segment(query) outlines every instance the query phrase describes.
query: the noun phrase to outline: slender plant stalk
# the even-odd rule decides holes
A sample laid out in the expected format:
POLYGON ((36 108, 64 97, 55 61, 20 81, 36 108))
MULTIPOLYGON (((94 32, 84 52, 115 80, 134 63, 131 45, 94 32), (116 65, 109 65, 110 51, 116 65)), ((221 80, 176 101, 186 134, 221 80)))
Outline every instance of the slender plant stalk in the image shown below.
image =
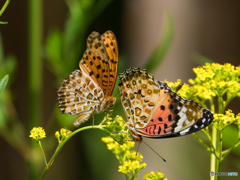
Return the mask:
MULTIPOLYGON (((42 40, 42 0, 28 0, 28 15, 29 19, 28 28, 28 47, 29 51, 28 58, 28 91, 29 95, 28 104, 28 129, 39 126, 41 118, 40 108, 41 104, 42 97, 41 99, 42 76, 42 58, 41 60, 42 40)), ((37 161, 33 156, 32 160, 29 164, 29 179, 37 179, 41 163, 41 162, 37 161)), ((31 154, 36 156, 36 153, 40 151, 36 143, 32 140, 31 146, 32 152, 31 154)))
MULTIPOLYGON (((216 155, 220 158, 215 158, 217 157, 213 154, 211 154, 211 172, 219 172, 221 171, 222 153, 222 134, 221 130, 219 130, 215 127, 213 125, 212 131, 212 135, 213 147, 214 147, 216 151, 216 155)), ((218 98, 218 103, 219 107, 218 112, 219 113, 223 114, 225 109, 225 107, 223 103, 223 100, 221 95, 219 95, 218 98)), ((219 180, 220 176, 211 176, 210 180, 219 180)))
MULTIPOLYGON (((41 180, 43 180, 47 172, 53 163, 56 157, 64 145, 71 137, 77 133, 82 131, 85 130, 94 128, 95 129, 99 129, 104 131, 108 133, 111 133, 105 129, 106 125, 97 125, 95 126, 88 126, 81 128, 80 128, 73 132, 63 141, 59 144, 55 152, 45 168, 40 179, 41 180)), ((45 156, 43 153, 44 158, 45 160, 45 156)))
POLYGON ((6 0, 5 4, 3 6, 0 11, 0 16, 1 16, 7 7, 10 2, 10 0, 6 0))

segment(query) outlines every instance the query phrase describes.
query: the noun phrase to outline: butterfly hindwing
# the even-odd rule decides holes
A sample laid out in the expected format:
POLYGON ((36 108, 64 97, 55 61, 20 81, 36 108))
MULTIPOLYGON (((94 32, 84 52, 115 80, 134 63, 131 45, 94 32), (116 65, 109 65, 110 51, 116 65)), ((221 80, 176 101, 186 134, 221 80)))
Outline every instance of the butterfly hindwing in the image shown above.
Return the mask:
POLYGON ((102 101, 104 97, 103 93, 100 87, 88 76, 84 73, 79 70, 75 70, 75 71, 71 73, 68 77, 64 79, 64 81, 58 91, 58 94, 59 108, 61 108, 61 113, 66 114, 76 115, 79 114, 84 114, 87 112, 92 112, 94 107, 97 102, 98 101, 102 101))
POLYGON ((156 138, 165 137, 173 137, 192 133, 205 127, 211 123, 213 119, 209 110, 203 109, 199 104, 194 101, 181 98, 180 96, 173 92, 169 92, 168 97, 161 104, 158 109, 154 112, 152 117, 146 128, 141 130, 145 136, 148 136, 156 138), (205 118, 205 122, 203 122, 205 118))

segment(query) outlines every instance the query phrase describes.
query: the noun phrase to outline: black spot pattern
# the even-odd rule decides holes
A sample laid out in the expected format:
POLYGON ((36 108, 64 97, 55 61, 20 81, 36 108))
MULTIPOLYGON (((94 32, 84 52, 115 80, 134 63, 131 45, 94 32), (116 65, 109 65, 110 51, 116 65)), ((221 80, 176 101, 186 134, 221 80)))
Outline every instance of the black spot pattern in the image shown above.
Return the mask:
POLYGON ((163 105, 161 105, 160 108, 161 110, 165 110, 165 106, 163 105))
POLYGON ((171 121, 172 119, 172 115, 170 115, 172 114, 168 115, 168 120, 171 121))

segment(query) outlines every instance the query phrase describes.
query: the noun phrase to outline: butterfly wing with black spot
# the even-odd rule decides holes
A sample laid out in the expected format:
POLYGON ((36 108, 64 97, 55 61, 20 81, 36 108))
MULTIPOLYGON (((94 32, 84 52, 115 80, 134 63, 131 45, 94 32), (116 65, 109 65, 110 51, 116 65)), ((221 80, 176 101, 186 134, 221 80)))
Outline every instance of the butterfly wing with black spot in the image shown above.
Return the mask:
POLYGON ((64 79, 64 81, 58 91, 58 98, 59 106, 57 107, 61 108, 61 113, 64 114, 78 115, 81 114, 88 114, 94 111, 94 107, 98 101, 102 101, 104 97, 104 95, 101 89, 90 77, 80 70, 75 70, 75 71, 71 73, 68 77, 64 79))
POLYGON ((98 32, 94 32, 90 35, 89 36, 87 40, 87 49, 84 54, 80 62, 79 63, 80 69, 88 75, 100 86, 104 93, 105 97, 105 98, 110 95, 111 95, 115 84, 117 74, 118 60, 118 52, 116 39, 114 35, 111 31, 107 31, 101 36, 98 32))
POLYGON ((203 108, 196 102, 191 100, 187 100, 181 97, 174 92, 170 91, 166 93, 165 98, 159 98, 158 102, 150 121, 149 121, 148 125, 139 132, 138 133, 146 137, 156 138, 160 138, 173 137, 185 135, 190 134, 199 130, 209 125, 213 120, 213 115, 210 111, 203 108))
MULTIPOLYGON (((113 32, 111 31, 106 31, 101 37, 105 45, 107 51, 109 63, 109 69, 110 73, 109 78, 109 85, 108 96, 111 96, 114 89, 115 84, 117 76, 118 68, 118 60, 119 62, 118 55, 118 50, 117 41, 115 36, 113 32)), ((104 93, 106 91, 105 89, 104 93)))
POLYGON ((163 138, 181 136, 195 132, 209 125, 214 119, 212 112, 203 108, 196 102, 182 98, 174 92, 172 90, 167 83, 155 80, 155 78, 145 70, 131 68, 119 75, 120 84, 119 84, 121 100, 125 113, 128 119, 127 123, 129 131, 137 142, 141 142, 143 136, 153 138, 163 138))
POLYGON ((140 68, 134 69, 135 68, 131 68, 127 70, 126 69, 124 73, 119 75, 119 86, 121 95, 121 100, 123 108, 127 117, 129 121, 131 121, 135 129, 142 128, 146 126, 153 112, 153 110, 157 102, 159 94, 158 95, 159 89, 160 87, 158 82, 154 79, 152 75, 150 74, 145 70, 141 70, 140 68))

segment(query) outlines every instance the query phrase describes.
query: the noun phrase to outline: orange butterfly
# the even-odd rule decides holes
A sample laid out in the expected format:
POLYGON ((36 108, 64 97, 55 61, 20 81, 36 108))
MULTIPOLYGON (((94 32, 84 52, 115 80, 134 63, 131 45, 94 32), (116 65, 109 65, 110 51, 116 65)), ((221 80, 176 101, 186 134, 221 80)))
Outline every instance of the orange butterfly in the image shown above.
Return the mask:
POLYGON ((149 74, 146 70, 138 68, 131 68, 119 75, 119 84, 121 100, 123 108, 128 119, 127 125, 130 133, 136 141, 141 142, 142 140, 142 136, 150 138, 165 138, 181 136, 193 133, 211 124, 214 118, 213 114, 210 110, 202 108, 198 103, 192 100, 187 100, 174 93, 167 83, 156 80, 153 75, 149 74))
MULTIPOLYGON (((75 126, 78 126, 89 119, 90 115, 95 112, 100 113, 104 111, 115 104, 116 97, 111 96, 115 85, 117 75, 118 67, 118 48, 116 38, 112 31, 108 31, 101 35, 97 32, 93 32, 89 36, 87 40, 87 48, 82 58, 79 63, 80 70, 76 70, 69 75, 64 81, 58 91, 58 96, 59 108, 61 108, 61 114, 81 115, 74 123, 75 126)), ((93 117, 93 124, 94 122, 94 115, 93 117)))

